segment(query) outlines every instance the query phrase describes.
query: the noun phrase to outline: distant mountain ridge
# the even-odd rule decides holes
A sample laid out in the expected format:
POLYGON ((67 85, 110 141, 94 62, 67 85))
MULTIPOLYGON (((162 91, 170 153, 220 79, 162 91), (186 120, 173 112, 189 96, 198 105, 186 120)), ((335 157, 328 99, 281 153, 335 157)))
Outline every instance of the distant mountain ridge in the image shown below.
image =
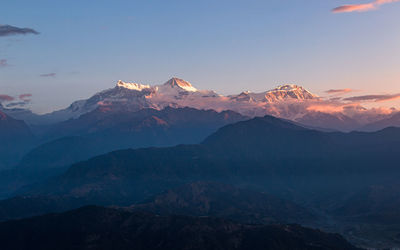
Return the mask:
MULTIPOLYGON (((245 92, 238 95, 224 96, 217 93, 211 90, 198 90, 188 82, 175 77, 162 84, 153 86, 137 83, 133 83, 118 81, 115 87, 100 92, 87 99, 74 102, 67 108, 50 113, 42 116, 44 122, 57 122, 79 117, 84 114, 92 111, 99 107, 106 109, 119 109, 123 108, 132 111, 136 111, 145 108, 149 108, 162 109, 168 106, 173 107, 190 107, 200 109, 213 109, 217 111, 232 110, 242 114, 251 116, 258 115, 264 115, 269 112, 268 104, 282 101, 299 100, 307 100, 318 99, 318 96, 313 94, 307 90, 300 86, 288 84, 280 86, 271 90, 259 93, 245 92)), ((23 116, 22 112, 14 114, 23 116)), ((9 111, 11 115, 13 110, 4 110, 9 111)))
MULTIPOLYGON (((46 184, 29 190, 27 194, 40 195, 58 194, 82 197, 91 197, 107 204, 111 201, 122 204, 135 202, 166 189, 178 186, 188 181, 215 180, 255 180, 249 182, 255 185, 257 178, 278 179, 278 182, 264 183, 269 188, 279 188, 280 183, 286 183, 289 176, 312 176, 313 185, 319 185, 322 180, 335 183, 336 177, 340 178, 357 173, 361 176, 370 176, 378 171, 384 171, 386 175, 393 176, 400 173, 395 165, 390 163, 396 162, 400 144, 400 129, 393 128, 371 133, 354 132, 350 133, 328 133, 304 128, 293 123, 269 116, 265 116, 228 125, 220 129, 198 145, 181 145, 173 147, 115 151, 71 166, 66 173, 46 184)), ((365 185, 368 179, 348 183, 353 188, 365 185)), ((336 192, 346 190, 346 185, 335 187, 336 192)), ((382 176, 377 174, 373 180, 379 180, 382 176)), ((295 182, 290 181, 290 186, 295 182)))
POLYGON ((213 110, 199 110, 191 108, 167 108, 160 110, 149 108, 133 112, 121 109, 110 112, 99 107, 95 110, 83 115, 78 118, 65 121, 52 126, 44 136, 48 141, 32 150, 23 157, 18 167, 33 170, 38 169, 63 167, 82 160, 101 154, 120 149, 159 146, 171 146, 179 144, 194 144, 199 142, 222 126, 247 119, 248 118, 232 111, 224 111, 219 113, 213 110))
POLYGON ((306 100, 317 99, 318 97, 300 86, 294 85, 283 85, 269 91, 258 93, 244 92, 236 96, 223 96, 211 90, 198 90, 188 82, 178 78, 172 78, 163 84, 153 86, 136 83, 129 83, 119 80, 114 88, 97 93, 89 99, 75 102, 66 109, 51 113, 46 116, 64 120, 72 118, 76 118, 97 108, 101 107, 106 110, 121 109, 135 111, 146 108, 162 109, 166 107, 190 107, 200 109, 212 109, 217 111, 232 110, 240 113, 244 115, 265 115, 267 107, 262 107, 262 103, 265 105, 281 101, 292 100, 306 100))
POLYGON ((346 113, 346 107, 342 110, 333 111, 329 109, 324 110, 325 105, 339 105, 318 96, 301 86, 293 84, 284 84, 263 92, 256 93, 249 91, 244 91, 239 94, 226 96, 219 94, 212 90, 199 90, 189 82, 175 77, 162 84, 153 85, 130 82, 118 81, 115 87, 101 91, 86 99, 73 102, 69 107, 42 115, 35 114, 28 110, 0 108, 6 113, 18 119, 24 120, 30 124, 37 125, 52 124, 71 119, 76 119, 83 115, 100 108, 105 111, 114 112, 122 109, 127 111, 134 112, 143 109, 150 108, 161 110, 167 107, 181 108, 188 107, 207 110, 212 109, 219 112, 230 110, 237 112, 245 116, 251 117, 269 115, 298 122, 310 127, 332 130, 349 131, 358 130, 370 123, 374 123, 388 118, 396 112, 389 114, 367 112, 361 107, 346 113))

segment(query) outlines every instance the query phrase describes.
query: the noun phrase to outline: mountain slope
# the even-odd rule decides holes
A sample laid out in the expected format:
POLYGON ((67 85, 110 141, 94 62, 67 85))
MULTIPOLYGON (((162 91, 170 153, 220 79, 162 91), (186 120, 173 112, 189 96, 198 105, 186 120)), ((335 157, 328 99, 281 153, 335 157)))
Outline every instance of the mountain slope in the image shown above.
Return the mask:
POLYGON ((395 113, 395 114, 385 119, 380 120, 366 125, 360 128, 361 131, 376 131, 389 127, 400 127, 400 113, 395 113))
POLYGON ((300 193, 309 199, 317 195, 323 195, 327 190, 338 193, 361 187, 385 178, 400 175, 395 163, 400 150, 400 129, 388 129, 373 133, 327 133, 307 129, 277 118, 267 116, 225 126, 209 137, 200 145, 182 145, 174 147, 117 151, 75 164, 63 175, 44 185, 31 190, 35 194, 65 194, 91 198, 105 204, 131 204, 187 182, 223 180, 240 184, 250 184, 271 191, 291 189, 290 193, 300 193), (314 190, 319 187, 318 193, 314 190))
POLYGON ((283 223, 309 223, 317 219, 310 211, 289 201, 282 200, 274 196, 259 192, 235 187, 225 184, 210 182, 195 182, 168 191, 154 197, 145 202, 131 206, 131 210, 141 210, 153 212, 159 214, 174 214, 196 216, 208 216, 229 219, 243 223, 260 224, 283 223))
MULTIPOLYGON (((272 195, 248 189, 238 188, 225 184, 213 182, 193 182, 167 191, 139 203, 130 206, 128 210, 137 211, 147 211, 167 215, 172 214, 192 216, 208 216, 229 219, 242 223, 260 224, 283 223, 309 223, 314 221, 318 218, 313 213, 302 207, 292 202, 280 199, 272 195)), ((20 196, 0 201, 0 221, 23 218, 49 213, 60 212, 90 204, 94 202, 83 198, 77 198, 73 196, 20 196)))
POLYGON ((304 125, 311 126, 317 128, 322 128, 334 130, 345 131, 351 131, 352 129, 360 127, 360 123, 356 120, 349 117, 341 113, 332 113, 332 114, 320 112, 314 112, 310 111, 310 112, 299 118, 294 120, 304 125))
POLYGON ((210 110, 198 110, 190 108, 181 108, 177 109, 168 107, 162 110, 145 109, 135 112, 123 110, 110 112, 98 109, 83 115, 77 119, 69 120, 53 126, 47 133, 46 138, 60 138, 48 142, 33 149, 24 157, 19 165, 20 168, 38 169, 63 167, 76 162, 101 154, 120 149, 156 146, 170 146, 178 144, 191 144, 199 142, 220 127, 246 118, 232 111, 225 111, 220 113, 210 110))
POLYGON ((29 148, 33 143, 35 139, 28 126, 22 121, 16 120, 12 118, 4 113, 0 111, 0 169, 5 168, 10 168, 19 161, 19 159, 29 148))
POLYGON ((131 213, 118 210, 98 207, 83 207, 83 208, 60 214, 52 214, 34 218, 0 223, 0 239, 2 246, 7 249, 27 249, 30 245, 42 250, 51 249, 113 249, 117 250, 128 249, 144 249, 148 250, 157 249, 267 249, 357 249, 343 239, 340 235, 324 233, 320 231, 300 227, 295 225, 291 226, 268 226, 242 225, 218 219, 175 216, 156 216, 146 213, 131 213))

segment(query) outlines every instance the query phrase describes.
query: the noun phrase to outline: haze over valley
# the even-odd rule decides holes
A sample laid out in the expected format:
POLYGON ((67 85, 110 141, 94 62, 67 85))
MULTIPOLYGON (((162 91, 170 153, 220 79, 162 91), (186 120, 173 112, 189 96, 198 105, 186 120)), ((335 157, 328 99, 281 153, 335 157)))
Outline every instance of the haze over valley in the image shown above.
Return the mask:
POLYGON ((400 144, 400 32, 400 0, 377 0, 348 2, 340 0, 324 1, 148 1, 33 1, 19 0, 2 2, 0 15, 0 249, 15 250, 45 249, 114 250, 136 249, 157 250, 294 249, 307 250, 400 249, 400 170, 399 166, 400 144))

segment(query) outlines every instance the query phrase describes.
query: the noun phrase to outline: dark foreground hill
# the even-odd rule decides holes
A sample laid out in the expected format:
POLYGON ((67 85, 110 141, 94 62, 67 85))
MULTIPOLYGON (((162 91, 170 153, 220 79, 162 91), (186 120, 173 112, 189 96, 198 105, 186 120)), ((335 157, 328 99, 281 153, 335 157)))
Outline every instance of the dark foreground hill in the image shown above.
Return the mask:
MULTIPOLYGON (((228 183, 265 192, 319 212, 331 219, 325 221, 327 228, 344 229, 334 221, 336 215, 330 214, 334 208, 340 207, 353 194, 378 183, 396 183, 400 175, 400 170, 397 163, 400 152, 400 128, 390 128, 370 133, 359 132, 345 133, 333 132, 329 133, 307 129, 277 118, 267 116, 225 126, 210 136, 200 145, 181 145, 173 147, 136 149, 116 151, 72 165, 65 173, 49 181, 24 190, 23 195, 36 196, 51 196, 72 197, 85 200, 86 204, 129 206, 142 201, 167 190, 176 188, 185 184, 199 181, 228 183)), ((373 241, 377 235, 364 234, 360 236, 371 240, 370 246, 376 246, 373 241)), ((344 219, 354 218, 353 214, 345 214, 344 219)), ((345 221, 344 226, 355 221, 345 221)), ((181 208, 177 203, 171 207, 181 208)), ((352 233, 344 230, 337 232, 352 233)), ((348 212, 354 208, 346 208, 348 212)), ((188 198, 183 194, 184 201, 188 198)), ((351 224, 356 227, 360 224, 351 224)))
MULTIPOLYGON (((304 223, 309 224, 317 219, 312 212, 292 202, 275 197, 275 196, 248 189, 238 188, 226 184, 209 182, 195 182, 172 189, 157 195, 152 198, 129 207, 129 210, 154 212, 154 213, 167 215, 172 214, 194 216, 209 216, 228 219, 242 223, 270 224, 283 223, 304 223)), ((0 201, 0 221, 23 218, 57 212, 63 212, 68 210, 95 203, 97 202, 82 198, 78 198, 71 196, 20 196, 0 201)))
POLYGON ((254 225, 243 225, 219 219, 176 216, 158 216, 147 213, 139 212, 132 213, 124 211, 99 207, 90 206, 59 214, 53 214, 21 220, 0 223, 0 243, 2 249, 14 250, 37 249, 46 250, 61 249, 112 249, 116 250, 135 249, 140 250, 167 249, 184 250, 195 249, 250 249, 254 250, 263 249, 275 250, 294 249, 319 249, 338 249, 345 250, 356 249, 339 235, 325 233, 295 225, 270 226, 254 225))
POLYGON ((194 216, 208 216, 228 219, 244 223, 260 224, 285 223, 300 223, 298 224, 310 223, 318 219, 313 214, 313 213, 302 207, 292 202, 278 198, 272 195, 252 190, 237 188, 233 186, 219 183, 207 182, 196 182, 181 186, 177 188, 159 194, 144 202, 131 206, 131 210, 142 210, 152 212, 159 214, 174 214, 194 216))

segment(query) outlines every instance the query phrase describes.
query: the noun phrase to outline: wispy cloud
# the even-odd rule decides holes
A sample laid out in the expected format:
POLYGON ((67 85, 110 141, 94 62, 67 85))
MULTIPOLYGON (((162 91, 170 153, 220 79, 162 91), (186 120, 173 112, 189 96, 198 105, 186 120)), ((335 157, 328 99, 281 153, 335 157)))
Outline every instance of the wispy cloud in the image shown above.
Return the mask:
POLYGON ((41 74, 40 77, 55 77, 56 75, 56 73, 48 73, 44 74, 41 74))
POLYGON ((18 101, 20 102, 15 102, 9 103, 5 105, 8 108, 19 107, 23 107, 29 104, 30 101, 18 101))
POLYGON ((397 2, 399 2, 400 0, 374 0, 376 1, 364 4, 354 4, 344 5, 337 7, 332 10, 333 13, 337 13, 354 12, 363 12, 372 10, 376 10, 380 5, 397 2))
POLYGON ((358 102, 368 101, 373 102, 391 101, 392 100, 398 99, 400 98, 400 94, 389 94, 385 95, 369 95, 355 96, 342 99, 345 101, 358 102))
POLYGON ((21 28, 9 25, 0 25, 0 37, 5 36, 19 35, 34 34, 36 35, 40 33, 35 30, 30 28, 21 28))
POLYGON ((24 107, 30 104, 31 102, 31 100, 32 94, 28 93, 23 93, 25 94, 20 94, 17 98, 15 97, 3 94, 0 94, 0 104, 6 105, 4 106, 10 108, 15 107, 24 107))
POLYGON ((28 93, 24 93, 26 94, 20 94, 19 97, 20 100, 25 100, 30 99, 31 96, 32 98, 32 94, 28 93))
POLYGON ((9 66, 7 59, 0 59, 0 68, 9 66))
POLYGON ((331 95, 338 95, 348 93, 353 91, 353 89, 347 88, 345 89, 331 89, 324 92, 331 95))

